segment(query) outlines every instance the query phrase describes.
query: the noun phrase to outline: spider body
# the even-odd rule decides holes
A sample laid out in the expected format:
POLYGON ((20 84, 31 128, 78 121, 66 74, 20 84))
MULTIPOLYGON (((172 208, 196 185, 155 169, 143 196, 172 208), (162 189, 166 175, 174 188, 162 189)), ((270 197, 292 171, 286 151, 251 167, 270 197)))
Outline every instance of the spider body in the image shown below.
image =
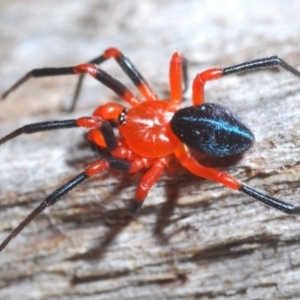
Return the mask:
POLYGON ((197 176, 220 183, 226 187, 246 194, 270 206, 290 214, 300 214, 300 207, 293 205, 257 191, 245 185, 231 175, 214 168, 204 166, 193 157, 189 148, 192 148, 209 156, 225 157, 244 152, 253 144, 254 136, 247 126, 227 108, 211 103, 205 103, 204 88, 206 82, 228 75, 265 69, 269 68, 280 67, 300 77, 300 72, 276 56, 259 59, 224 68, 213 68, 197 74, 192 84, 192 106, 181 108, 183 96, 183 91, 187 85, 186 61, 180 53, 174 53, 171 59, 169 76, 170 88, 170 99, 162 100, 156 95, 142 76, 128 59, 117 48, 109 48, 103 54, 87 63, 71 67, 34 69, 26 74, 2 95, 2 99, 6 98, 11 92, 32 77, 38 77, 80 74, 72 106, 73 110, 78 97, 84 75, 88 74, 116 93, 123 101, 127 102, 127 106, 117 103, 108 103, 97 108, 92 115, 68 120, 44 122, 26 125, 14 131, 0 139, 0 145, 22 134, 29 134, 41 131, 79 127, 88 129, 87 138, 93 143, 108 150, 111 156, 101 158, 90 164, 78 175, 60 187, 51 194, 18 225, 0 245, 0 252, 29 223, 39 214, 48 207, 54 204, 70 191, 89 178, 111 169, 132 173, 141 170, 145 170, 136 191, 135 198, 130 212, 134 214, 138 212, 150 189, 163 173, 172 158, 176 157, 184 168, 197 176), (108 74, 97 66, 110 58, 115 59, 137 88, 142 97, 137 97, 119 81, 108 74), (112 120, 118 127, 119 135, 116 135, 111 125, 112 120))

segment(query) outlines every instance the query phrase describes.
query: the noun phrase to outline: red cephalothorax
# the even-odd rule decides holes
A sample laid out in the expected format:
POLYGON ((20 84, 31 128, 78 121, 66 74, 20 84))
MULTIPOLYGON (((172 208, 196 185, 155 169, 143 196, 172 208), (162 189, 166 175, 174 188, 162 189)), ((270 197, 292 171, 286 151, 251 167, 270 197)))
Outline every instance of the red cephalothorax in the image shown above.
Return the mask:
POLYGON ((227 187, 244 193, 270 206, 290 214, 300 214, 300 208, 259 192, 246 186, 230 175, 214 168, 205 167, 192 157, 189 148, 209 156, 222 157, 230 156, 244 152, 253 144, 254 136, 247 126, 227 108, 213 103, 204 103, 204 87, 207 81, 215 80, 223 76, 269 68, 280 67, 300 77, 300 72, 295 69, 280 58, 276 56, 254 60, 225 68, 213 68, 197 74, 193 82, 192 91, 193 106, 181 108, 183 90, 187 87, 187 65, 185 60, 179 52, 174 53, 170 62, 170 100, 160 100, 131 62, 117 48, 109 48, 103 54, 87 63, 72 67, 35 69, 29 72, 18 81, 2 95, 3 99, 31 77, 39 77, 80 74, 71 110, 73 110, 78 96, 84 75, 88 74, 112 90, 122 99, 127 102, 127 106, 116 103, 108 103, 97 108, 91 116, 61 121, 51 121, 25 125, 0 139, 0 145, 19 135, 33 133, 41 131, 79 127, 88 129, 87 138, 99 147, 106 148, 112 156, 102 158, 88 165, 84 171, 52 193, 19 225, 12 232, 0 246, 0 251, 34 218, 46 208, 52 205, 68 192, 87 179, 109 169, 114 169, 125 172, 135 172, 145 169, 136 191, 135 200, 130 211, 134 215, 140 208, 150 189, 167 167, 171 158, 175 156, 185 168, 197 176, 217 182, 227 187), (141 93, 142 98, 137 97, 119 81, 96 66, 113 57, 141 93), (119 132, 116 136, 111 124, 112 120, 117 124, 119 132))
POLYGON ((176 110, 173 105, 172 105, 167 101, 158 100, 153 102, 142 102, 140 105, 129 110, 125 114, 124 121, 118 126, 121 137, 124 138, 129 148, 134 152, 139 155, 151 158, 160 158, 172 154, 177 146, 180 144, 180 140, 175 136, 170 127, 170 121, 176 110))

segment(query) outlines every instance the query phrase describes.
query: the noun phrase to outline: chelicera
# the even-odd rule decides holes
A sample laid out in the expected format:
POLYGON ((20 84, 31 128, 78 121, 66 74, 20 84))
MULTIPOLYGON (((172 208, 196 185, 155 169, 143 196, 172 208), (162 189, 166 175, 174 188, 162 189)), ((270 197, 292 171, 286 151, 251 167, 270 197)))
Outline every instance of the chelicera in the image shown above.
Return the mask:
POLYGON ((145 169, 136 191, 135 200, 131 208, 131 214, 138 212, 150 189, 168 166, 169 162, 174 156, 178 159, 182 166, 197 176, 220 183, 228 188, 242 192, 260 201, 269 206, 290 214, 300 214, 300 208, 265 194, 245 185, 232 176, 217 169, 201 165, 191 154, 190 149, 203 153, 207 156, 226 157, 245 152, 253 144, 254 138, 253 134, 247 126, 233 113, 223 106, 212 103, 204 103, 204 87, 206 82, 218 79, 224 76, 270 68, 280 67, 300 77, 300 72, 288 64, 278 56, 274 56, 250 61, 224 68, 213 68, 197 74, 193 82, 192 91, 193 106, 181 108, 184 89, 187 85, 186 61, 180 53, 174 53, 170 62, 169 78, 170 88, 170 99, 162 100, 157 96, 131 62, 117 48, 109 48, 103 54, 87 63, 71 67, 34 69, 26 74, 2 95, 3 99, 31 77, 38 77, 68 75, 80 75, 73 102, 73 109, 81 87, 83 76, 88 74, 96 79, 116 93, 120 98, 127 102, 127 106, 117 103, 108 103, 97 108, 92 115, 68 120, 43 122, 25 125, 0 139, 0 145, 22 134, 29 134, 42 131, 79 127, 88 129, 87 137, 94 144, 108 150, 111 156, 102 158, 88 165, 84 171, 71 180, 60 187, 51 194, 17 226, 0 246, 0 251, 30 222, 39 214, 48 207, 54 204, 64 195, 89 178, 97 175, 104 171, 112 169, 130 173, 145 169), (96 66, 111 58, 115 59, 140 92, 141 98, 135 95, 119 81, 96 66), (116 136, 111 125, 112 120, 117 124, 119 135, 116 136))

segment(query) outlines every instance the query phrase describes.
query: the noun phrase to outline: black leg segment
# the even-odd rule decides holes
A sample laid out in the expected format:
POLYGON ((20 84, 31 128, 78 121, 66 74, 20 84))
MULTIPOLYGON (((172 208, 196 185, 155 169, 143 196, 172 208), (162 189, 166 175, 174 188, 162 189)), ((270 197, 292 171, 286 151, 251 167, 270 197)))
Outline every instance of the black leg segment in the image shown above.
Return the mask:
POLYGON ((4 241, 0 246, 0 251, 2 251, 9 242, 21 231, 38 215, 48 207, 54 204, 64 195, 73 189, 78 185, 88 178, 88 176, 83 172, 61 187, 54 192, 45 199, 36 209, 31 212, 25 220, 20 223, 4 241))
POLYGON ((47 68, 35 69, 29 72, 15 83, 12 87, 2 94, 1 98, 4 99, 13 91, 28 80, 33 77, 37 78, 42 77, 56 76, 67 75, 71 75, 75 74, 72 67, 63 67, 61 68, 47 68))
POLYGON ((2 251, 11 240, 17 235, 36 217, 48 207, 53 205, 65 195, 76 187, 90 177, 98 174, 102 171, 106 169, 114 169, 125 172, 129 171, 131 166, 130 162, 120 158, 112 157, 107 157, 89 165, 86 170, 59 188, 51 194, 45 198, 46 199, 30 213, 11 233, 0 245, 0 251, 2 251), (100 165, 100 169, 96 169, 94 168, 100 165), (103 164, 107 166, 106 168, 103 168, 103 164), (94 173, 93 170, 97 170, 94 173))
POLYGON ((129 172, 131 165, 132 164, 128 161, 124 159, 116 157, 108 157, 104 159, 106 160, 104 161, 108 162, 110 169, 112 169, 124 172, 129 172))
POLYGON ((107 150, 111 152, 112 151, 117 148, 118 145, 117 140, 112 127, 109 122, 104 121, 100 129, 101 132, 105 141, 107 148, 107 150))
POLYGON ((278 67, 280 67, 290 72, 298 77, 300 77, 300 72, 296 69, 284 61, 284 60, 277 56, 270 56, 272 57, 263 58, 250 61, 239 64, 224 68, 223 71, 223 76, 227 75, 236 74, 244 72, 248 72, 266 69, 270 69, 278 67))
POLYGON ((78 127, 78 126, 75 119, 70 119, 72 120, 52 121, 44 122, 29 124, 17 129, 4 137, 0 139, 0 145, 22 134, 28 134, 45 131, 52 130, 71 128, 78 127))
POLYGON ((119 65, 127 76, 128 76, 136 87, 138 87, 142 85, 145 85, 148 90, 149 88, 149 92, 154 95, 150 88, 148 84, 141 74, 129 59, 125 56, 124 56, 122 52, 115 48, 109 48, 100 56, 90 61, 90 63, 99 65, 100 64, 105 61, 111 58, 114 58, 119 65))
POLYGON ((300 206, 293 206, 293 205, 270 196, 261 193, 251 188, 244 185, 242 185, 239 191, 240 191, 260 201, 269 206, 282 211, 289 214, 300 214, 300 206))
POLYGON ((114 78, 106 72, 100 69, 98 69, 96 75, 95 73, 94 78, 113 91, 119 96, 122 97, 127 91, 128 90, 126 86, 116 79, 114 78))

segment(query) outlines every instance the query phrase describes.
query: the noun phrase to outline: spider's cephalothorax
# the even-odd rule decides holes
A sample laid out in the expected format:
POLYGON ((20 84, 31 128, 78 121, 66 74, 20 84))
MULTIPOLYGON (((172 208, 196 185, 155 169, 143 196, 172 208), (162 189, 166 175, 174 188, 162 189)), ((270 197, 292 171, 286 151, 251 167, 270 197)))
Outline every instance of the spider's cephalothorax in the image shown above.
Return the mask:
POLYGON ((114 169, 125 172, 136 172, 142 169, 146 169, 137 188, 135 199, 130 213, 136 213, 140 208, 150 189, 167 167, 171 158, 175 156, 185 168, 197 176, 220 183, 227 187, 244 193, 270 206, 290 214, 300 214, 300 208, 259 192, 245 185, 230 175, 214 168, 204 166, 192 157, 189 148, 196 150, 208 156, 223 157, 241 153, 249 149, 254 140, 254 136, 245 124, 228 109, 219 105, 211 103, 204 103, 204 87, 206 82, 228 75, 259 70, 268 68, 281 67, 299 77, 300 73, 277 56, 254 60, 225 68, 212 68, 198 74, 193 81, 192 92, 193 106, 181 108, 183 90, 187 85, 187 64, 181 54, 177 52, 173 54, 170 64, 170 100, 160 100, 141 75, 129 60, 117 48, 109 48, 103 54, 87 63, 72 67, 35 69, 29 72, 18 81, 2 95, 3 100, 12 91, 32 77, 54 76, 76 74, 80 75, 73 102, 72 109, 74 109, 84 75, 88 74, 112 90, 129 105, 129 107, 116 103, 108 103, 97 108, 91 116, 61 121, 51 121, 25 125, 0 139, 0 145, 19 135, 49 130, 77 127, 88 128, 87 138, 96 145, 105 148, 110 152, 111 156, 102 158, 88 165, 84 171, 52 193, 18 226, 13 231, 0 246, 0 251, 36 216, 46 208, 57 202, 61 197, 88 178, 97 175, 105 170, 114 169), (120 82, 96 66, 110 58, 114 58, 138 89, 143 98, 137 97, 120 82), (119 135, 115 135, 110 123, 112 120, 118 125, 119 135))

